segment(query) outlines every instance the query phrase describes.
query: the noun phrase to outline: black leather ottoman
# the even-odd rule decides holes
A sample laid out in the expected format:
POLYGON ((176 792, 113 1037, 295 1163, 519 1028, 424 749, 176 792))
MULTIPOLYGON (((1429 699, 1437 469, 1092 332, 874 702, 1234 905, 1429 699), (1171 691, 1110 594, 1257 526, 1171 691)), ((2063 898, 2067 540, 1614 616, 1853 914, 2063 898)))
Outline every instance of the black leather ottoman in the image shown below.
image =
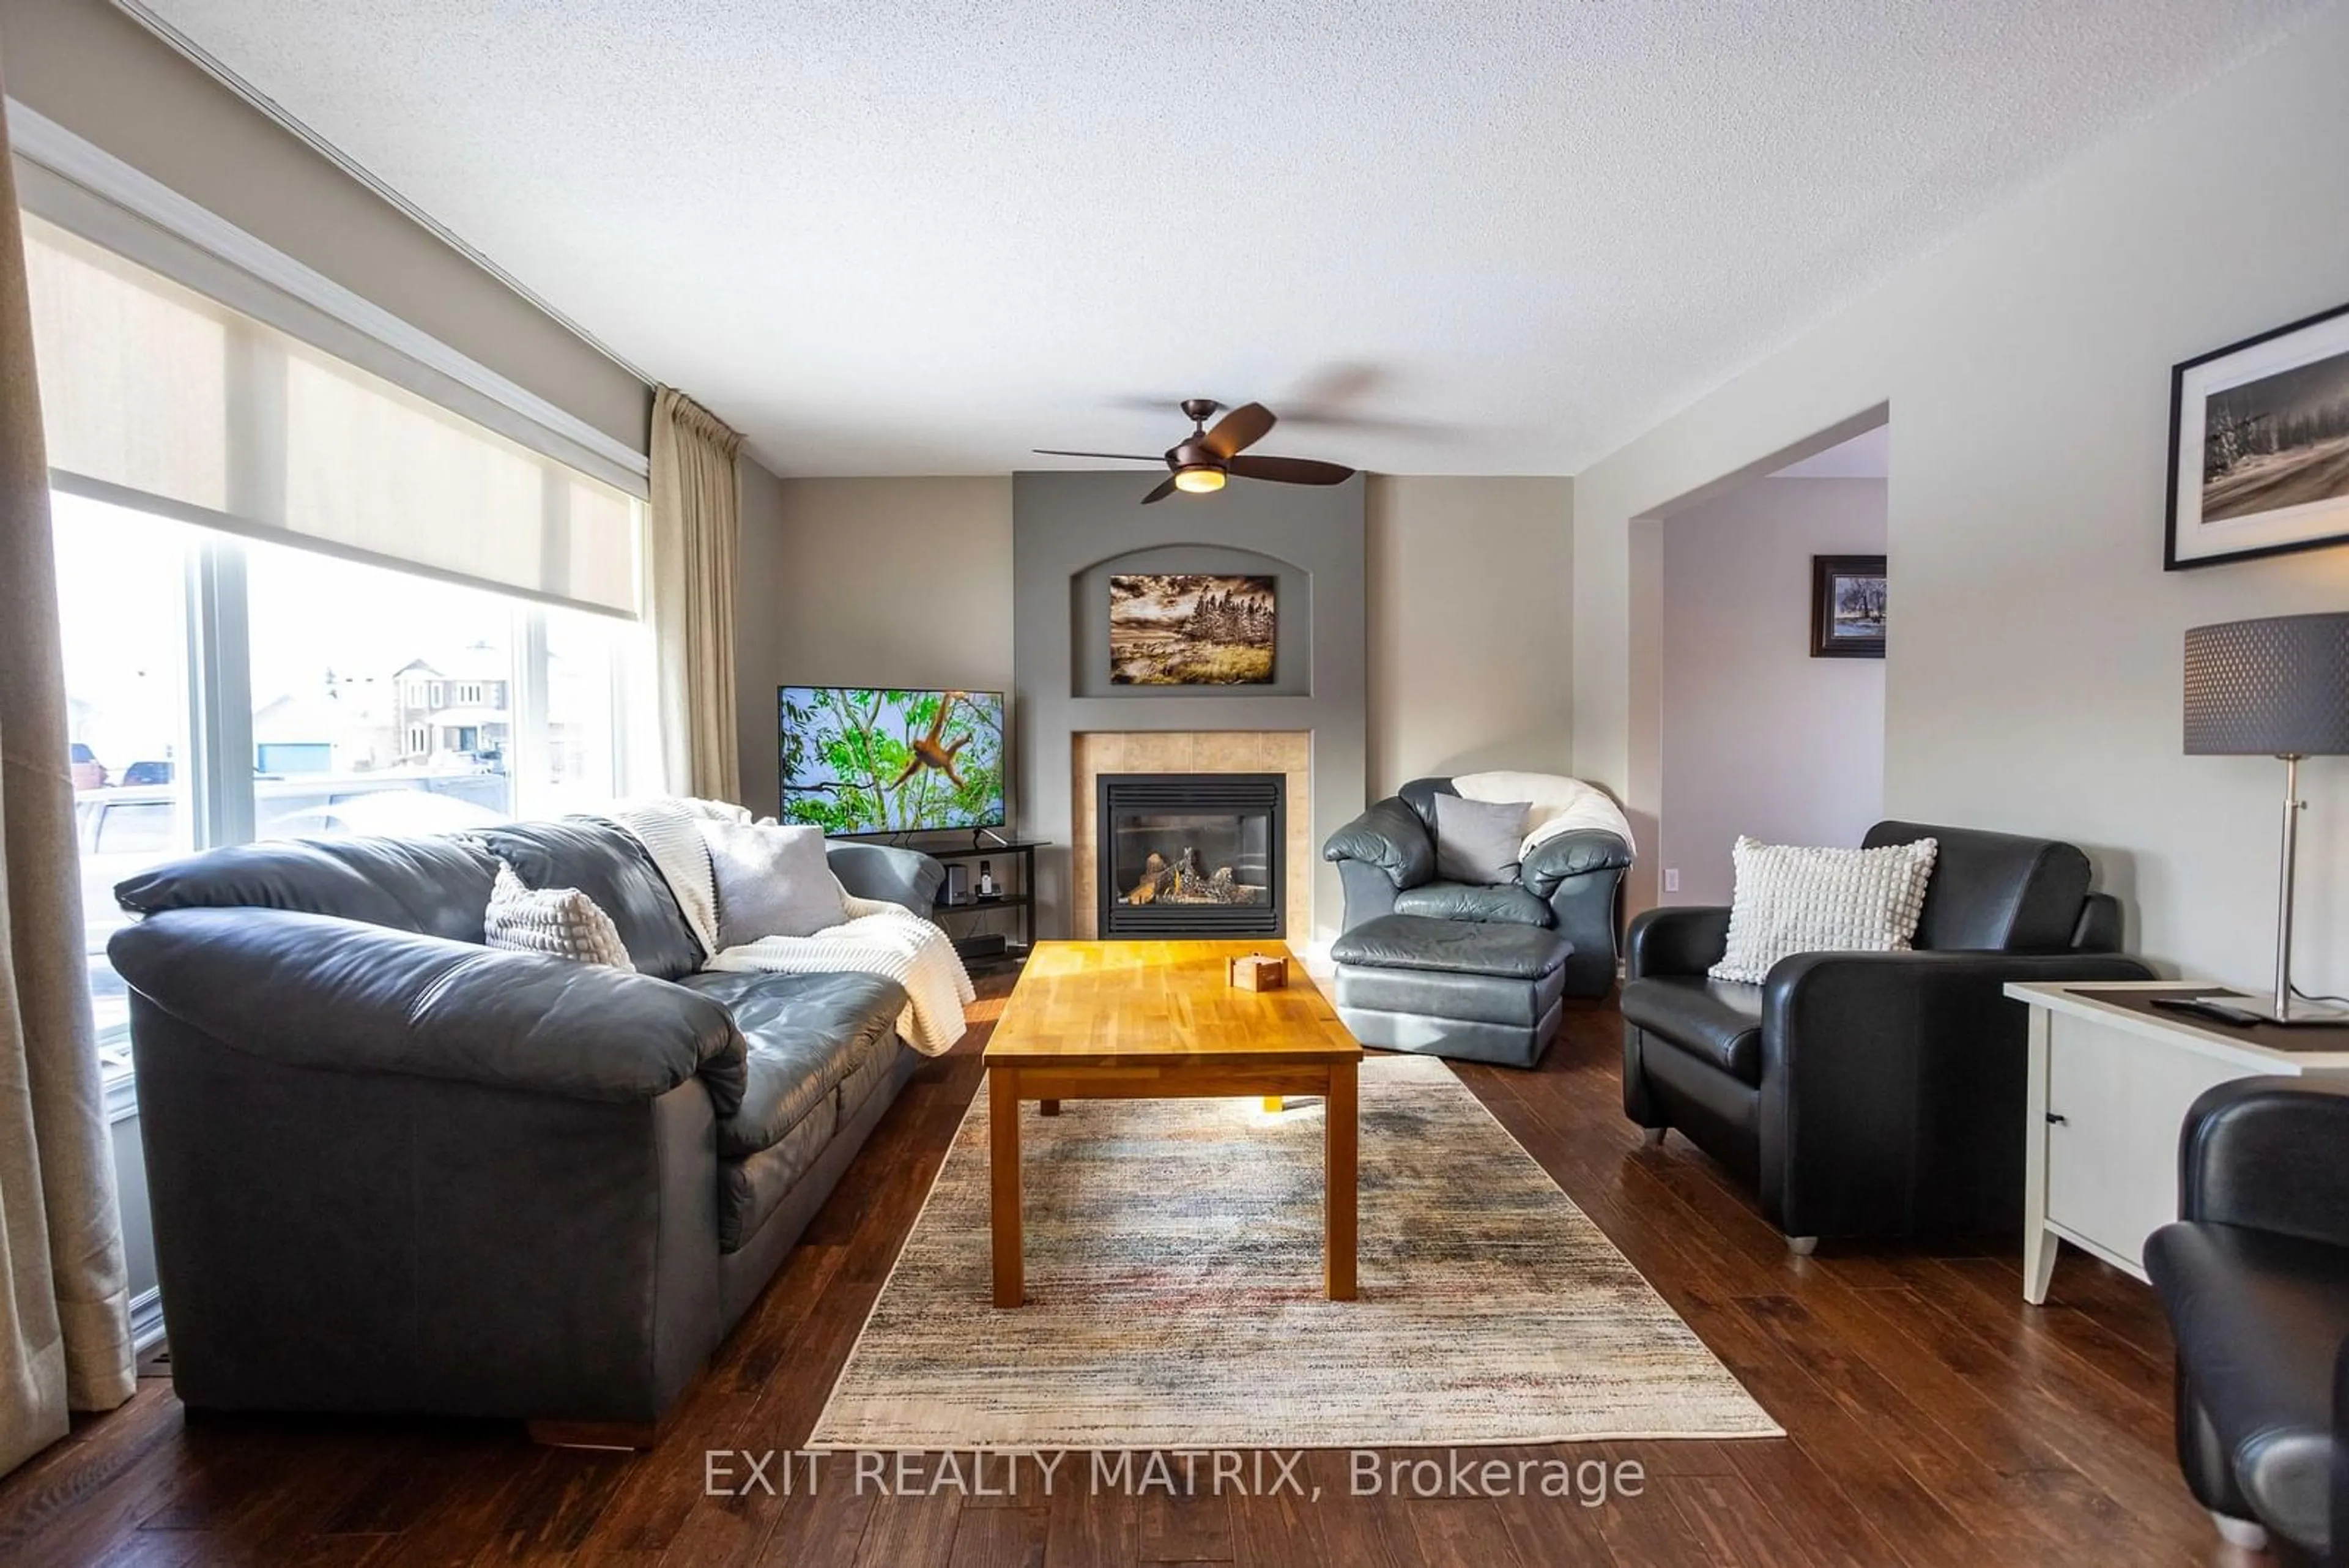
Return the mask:
POLYGON ((1535 1065, 1559 1029, 1566 962, 1574 950, 1571 943, 1550 929, 1516 923, 1479 923, 1396 914, 1371 919, 1340 937, 1331 951, 1338 969, 1334 1003, 1342 1019, 1363 1045, 1519 1066, 1535 1065))

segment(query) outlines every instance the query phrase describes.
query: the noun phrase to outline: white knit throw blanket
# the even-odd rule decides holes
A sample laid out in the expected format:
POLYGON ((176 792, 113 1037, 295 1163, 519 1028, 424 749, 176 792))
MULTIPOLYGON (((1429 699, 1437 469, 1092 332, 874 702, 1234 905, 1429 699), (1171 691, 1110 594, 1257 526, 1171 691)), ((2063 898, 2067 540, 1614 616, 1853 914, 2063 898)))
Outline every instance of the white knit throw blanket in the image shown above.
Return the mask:
POLYGON ((1595 786, 1566 776, 1507 771, 1495 771, 1455 776, 1451 783, 1462 798, 1486 803, 1530 802, 1526 833, 1520 848, 1520 857, 1529 857, 1539 844, 1571 830, 1588 829, 1612 833, 1622 838, 1627 846, 1636 847, 1629 820, 1614 800, 1595 786))
POLYGON ((899 1032, 921 1054, 938 1055, 951 1048, 966 1031, 964 1005, 976 999, 976 990, 950 940, 936 925, 895 904, 850 897, 846 900, 848 921, 805 938, 773 937, 719 951, 706 963, 709 970, 803 973, 854 972, 872 974, 895 981, 905 990, 909 1002, 899 1019, 899 1032))
POLYGON ((715 876, 700 825, 706 821, 749 821, 749 813, 728 804, 685 799, 627 802, 606 814, 644 845, 673 892, 707 957, 703 968, 714 971, 871 974, 897 983, 909 999, 898 1020, 898 1033, 923 1055, 940 1055, 965 1033, 964 1004, 975 1000, 976 990, 950 940, 936 924, 895 904, 846 897, 847 921, 807 938, 771 938, 723 950, 719 947, 715 876))
POLYGON ((714 872, 700 825, 705 821, 750 821, 749 812, 724 803, 678 797, 633 800, 616 805, 605 814, 644 845, 667 883, 705 956, 719 950, 714 872))

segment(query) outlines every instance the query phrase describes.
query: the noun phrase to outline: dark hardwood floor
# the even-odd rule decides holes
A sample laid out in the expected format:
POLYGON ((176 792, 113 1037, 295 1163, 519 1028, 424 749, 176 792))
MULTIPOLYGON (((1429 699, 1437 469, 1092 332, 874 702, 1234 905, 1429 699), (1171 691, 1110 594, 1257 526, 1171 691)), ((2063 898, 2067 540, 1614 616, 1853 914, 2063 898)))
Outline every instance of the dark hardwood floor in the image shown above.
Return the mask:
POLYGON ((1540 1568, 1547 1564, 1956 1565, 2256 1563, 2223 1549, 2183 1488, 2169 1451, 2169 1345, 2149 1291, 2104 1266, 2067 1255, 2046 1309, 2022 1303, 2017 1257, 2006 1251, 1848 1249, 1792 1258, 1733 1181, 1680 1140, 1645 1149, 1619 1111, 1619 1020, 1610 1008, 1581 1009, 1538 1072, 1462 1067, 1463 1077, 1789 1430, 1785 1440, 1608 1443, 1498 1453, 1505 1459, 1637 1460, 1647 1477, 1640 1493, 1588 1508, 1573 1497, 1352 1498, 1346 1454, 1312 1453, 1301 1471, 1321 1496, 1118 1496, 1062 1485, 1050 1496, 858 1497, 836 1460, 814 1495, 705 1495, 706 1449, 791 1449, 809 1430, 978 1084, 980 1031, 911 1083, 777 1280, 718 1358, 658 1451, 633 1456, 538 1449, 510 1425, 213 1417, 189 1421, 161 1377, 0 1484, 0 1563, 466 1563, 543 1559, 586 1564, 859 1564, 890 1568, 1204 1563, 1540 1568))

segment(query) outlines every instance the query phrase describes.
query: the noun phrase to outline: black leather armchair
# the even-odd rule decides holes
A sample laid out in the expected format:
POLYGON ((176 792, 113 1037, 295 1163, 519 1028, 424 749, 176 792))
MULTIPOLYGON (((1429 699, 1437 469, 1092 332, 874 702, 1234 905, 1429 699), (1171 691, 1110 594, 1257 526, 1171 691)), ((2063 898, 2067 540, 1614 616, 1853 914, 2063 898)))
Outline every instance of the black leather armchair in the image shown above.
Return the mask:
POLYGON ((1618 891, 1632 859, 1632 846, 1618 834, 1591 829, 1565 832, 1545 841, 1521 865, 1517 882, 1491 888, 1437 880, 1434 839, 1435 796, 1457 794, 1448 777, 1413 780, 1331 836, 1323 848, 1325 858, 1338 865, 1344 894, 1343 930, 1350 932, 1374 919, 1392 915, 1478 923, 1519 924, 1555 930, 1573 950, 1565 963, 1564 994, 1588 1000, 1606 996, 1616 981, 1618 891))
POLYGON ((2189 1488, 2230 1540, 2246 1543, 2261 1530, 2322 1563, 2343 1562, 2349 1539, 2344 1419, 2349 1414, 2349 1084, 2309 1078, 2250 1078, 2221 1085, 2202 1095, 2189 1112, 2180 1138, 2180 1220, 2148 1238, 2145 1262, 2172 1326, 2178 1350, 2177 1438, 2179 1461, 2189 1488))
POLYGON ((2025 1009, 2002 994, 2010 981, 2147 980, 2146 965, 2118 954, 2119 909, 2109 896, 2089 892, 2090 865, 2075 846, 1999 834, 1887 821, 1869 830, 1867 847, 1936 838, 1940 851, 1911 952, 1807 953, 1780 961, 1761 986, 1707 979, 1725 950, 1730 911, 1715 907, 1647 910, 1630 927, 1625 991, 1624 1108, 1655 1142, 1673 1127, 1757 1186, 1764 1215, 1803 1252, 1821 1239, 2013 1230, 2023 1217, 2027 1053, 2025 1009))
POLYGON ((2349 1345, 2345 1345, 2335 1364, 2333 1407, 2330 1561, 2337 1568, 2349 1555, 2349 1345))
POLYGON ((1564 831, 1538 844, 1509 883, 1471 885, 1437 878, 1435 798, 1457 794, 1450 778, 1414 779, 1329 837, 1323 856, 1339 867, 1344 896, 1343 930, 1331 953, 1337 968, 1335 1007, 1363 1044, 1518 1065, 1536 1063, 1561 1026, 1563 998, 1603 998, 1615 984, 1619 890, 1633 848, 1621 834, 1591 828, 1564 831))

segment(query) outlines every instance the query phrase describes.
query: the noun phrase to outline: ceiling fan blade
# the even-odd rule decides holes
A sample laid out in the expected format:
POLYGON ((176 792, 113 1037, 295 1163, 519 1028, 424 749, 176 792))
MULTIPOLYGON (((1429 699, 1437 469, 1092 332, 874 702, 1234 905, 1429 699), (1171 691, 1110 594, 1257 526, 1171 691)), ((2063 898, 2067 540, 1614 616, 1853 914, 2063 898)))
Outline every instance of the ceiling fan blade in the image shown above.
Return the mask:
POLYGON ((1174 478, 1170 476, 1143 498, 1141 504, 1150 504, 1163 500, 1176 492, 1176 487, 1174 478))
POLYGON ((1272 456, 1242 456, 1232 459, 1226 467, 1232 475, 1278 483, 1326 485, 1340 483, 1357 472, 1352 468, 1319 461, 1272 456))
POLYGON ((1284 425, 1378 432, 1431 441, 1449 440, 1460 434, 1459 427, 1440 421, 1350 411, 1329 406, 1290 404, 1282 417, 1284 425))
POLYGON ((1201 443, 1220 458, 1228 460, 1260 440, 1278 422, 1272 412, 1260 404, 1253 402, 1230 410, 1206 434, 1201 443))
POLYGON ((1138 454, 1071 451, 1060 449, 1030 449, 1039 455, 1057 455, 1159 463, 1164 463, 1164 456, 1158 454, 1138 454))

